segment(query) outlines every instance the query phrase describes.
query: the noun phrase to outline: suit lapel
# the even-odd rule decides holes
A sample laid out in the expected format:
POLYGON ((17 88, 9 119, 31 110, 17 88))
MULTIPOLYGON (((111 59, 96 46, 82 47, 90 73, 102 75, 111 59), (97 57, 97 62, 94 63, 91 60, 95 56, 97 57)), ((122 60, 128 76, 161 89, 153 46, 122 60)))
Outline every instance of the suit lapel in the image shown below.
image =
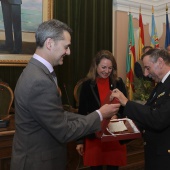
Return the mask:
MULTIPOLYGON (((99 94, 97 86, 94 82, 91 82, 90 85, 90 87, 92 91, 92 93, 99 107, 101 106, 99 94)), ((110 89, 113 90, 115 88, 113 84, 113 82, 112 84, 110 79, 109 78, 110 89)))
POLYGON ((55 82, 51 74, 46 66, 39 61, 33 58, 31 58, 30 63, 34 64, 35 65, 41 69, 45 74, 46 75, 50 78, 55 85, 57 90, 58 96, 61 96, 61 92, 60 88, 57 87, 55 82))
POLYGON ((101 106, 99 98, 98 90, 97 89, 97 85, 93 83, 91 83, 90 86, 91 89, 95 99, 98 105, 101 106))

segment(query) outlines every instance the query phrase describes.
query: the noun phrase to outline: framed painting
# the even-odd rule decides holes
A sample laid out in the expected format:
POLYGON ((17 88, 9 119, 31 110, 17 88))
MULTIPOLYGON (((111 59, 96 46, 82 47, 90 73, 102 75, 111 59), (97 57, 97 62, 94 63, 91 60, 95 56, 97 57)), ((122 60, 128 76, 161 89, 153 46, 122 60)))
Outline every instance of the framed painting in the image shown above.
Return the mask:
MULTIPOLYGON (((35 0, 37 1, 24 0, 21 6, 21 14, 22 34, 22 53, 18 54, 14 54, 6 52, 1 52, 0 50, 0 66, 25 66, 28 62, 32 56, 34 52, 36 47, 35 42, 35 31, 39 24, 45 21, 53 18, 53 0, 35 0)), ((3 21, 2 16, 0 16, 0 38, 0 42, 5 40, 5 34, 3 26, 4 25, 1 21, 3 21)), ((1 9, 0 13, 1 15, 2 13, 2 9, 1 9)))

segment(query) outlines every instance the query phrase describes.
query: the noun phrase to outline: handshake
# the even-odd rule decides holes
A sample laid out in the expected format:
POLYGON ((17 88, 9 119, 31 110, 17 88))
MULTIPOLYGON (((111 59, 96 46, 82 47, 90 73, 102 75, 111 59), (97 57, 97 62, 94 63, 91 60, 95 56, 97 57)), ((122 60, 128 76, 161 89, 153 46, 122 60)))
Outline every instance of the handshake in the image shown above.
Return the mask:
POLYGON ((109 93, 106 98, 104 102, 104 104, 99 110, 101 113, 104 119, 105 118, 110 118, 118 113, 119 107, 122 106, 120 105, 125 106, 128 100, 124 95, 122 92, 117 89, 115 89, 109 93))

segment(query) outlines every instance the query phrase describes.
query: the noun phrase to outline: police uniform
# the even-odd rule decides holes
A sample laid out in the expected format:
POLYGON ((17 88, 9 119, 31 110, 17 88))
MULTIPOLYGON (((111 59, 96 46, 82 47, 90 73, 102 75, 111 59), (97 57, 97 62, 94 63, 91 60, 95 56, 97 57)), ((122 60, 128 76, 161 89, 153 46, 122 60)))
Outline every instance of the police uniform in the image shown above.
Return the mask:
POLYGON ((132 101, 128 101, 126 105, 124 110, 124 114, 129 118, 135 121, 139 126, 141 130, 143 137, 144 141, 145 159, 145 170, 170 170, 170 76, 168 72, 168 76, 166 79, 163 83, 158 83, 157 85, 151 94, 146 104, 145 105, 141 105, 132 101))

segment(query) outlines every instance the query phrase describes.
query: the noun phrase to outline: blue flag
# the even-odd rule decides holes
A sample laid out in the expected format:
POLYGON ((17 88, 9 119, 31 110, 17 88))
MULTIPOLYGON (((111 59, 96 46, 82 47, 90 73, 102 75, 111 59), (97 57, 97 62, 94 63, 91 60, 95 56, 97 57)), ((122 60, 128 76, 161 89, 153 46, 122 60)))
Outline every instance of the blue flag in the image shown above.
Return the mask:
POLYGON ((170 43, 170 36, 169 23, 168 14, 166 11, 166 31, 165 44, 165 50, 170 43))
POLYGON ((157 31, 155 23, 154 14, 154 10, 152 6, 152 23, 151 36, 151 46, 154 48, 158 48, 159 47, 159 43, 158 38, 157 31))

